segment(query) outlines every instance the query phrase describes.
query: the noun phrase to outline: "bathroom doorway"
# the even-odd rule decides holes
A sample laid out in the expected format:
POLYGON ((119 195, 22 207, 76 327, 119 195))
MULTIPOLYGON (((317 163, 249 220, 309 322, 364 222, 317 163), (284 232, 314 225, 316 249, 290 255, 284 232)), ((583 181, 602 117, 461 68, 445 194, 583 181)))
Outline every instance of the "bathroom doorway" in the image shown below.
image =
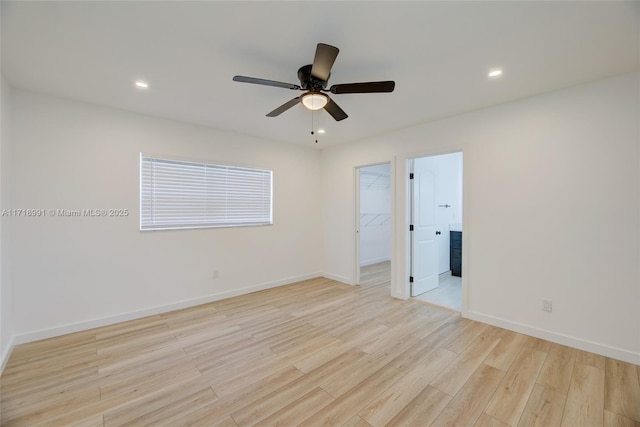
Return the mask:
POLYGON ((463 184, 462 175, 463 157, 461 152, 441 155, 415 158, 410 161, 411 198, 409 198, 411 217, 410 236, 411 260, 410 267, 411 297, 426 302, 461 312, 462 298, 461 288, 462 240, 462 216, 463 184))

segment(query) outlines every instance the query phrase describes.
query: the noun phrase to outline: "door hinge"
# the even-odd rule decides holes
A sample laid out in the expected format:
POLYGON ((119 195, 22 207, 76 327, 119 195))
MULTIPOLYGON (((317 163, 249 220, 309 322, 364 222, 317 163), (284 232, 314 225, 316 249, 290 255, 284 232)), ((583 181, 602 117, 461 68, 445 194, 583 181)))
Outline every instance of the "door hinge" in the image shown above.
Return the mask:
POLYGON ((409 281, 411 283, 415 282, 414 281, 414 280, 413 276, 410 276, 409 281))
POLYGON ((410 173, 409 179, 414 179, 414 173, 410 173))
POLYGON ((409 228, 409 231, 414 231, 414 227, 412 223, 409 228))

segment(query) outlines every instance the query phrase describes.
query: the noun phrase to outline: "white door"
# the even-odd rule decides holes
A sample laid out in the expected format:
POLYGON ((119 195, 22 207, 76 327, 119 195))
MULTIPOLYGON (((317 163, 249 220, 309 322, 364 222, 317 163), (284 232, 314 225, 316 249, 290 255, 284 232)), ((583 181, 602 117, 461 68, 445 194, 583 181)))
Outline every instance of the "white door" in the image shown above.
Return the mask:
POLYGON ((437 224, 436 220, 435 173, 416 159, 413 163, 412 198, 412 220, 413 230, 411 234, 412 257, 411 268, 411 275, 413 279, 411 286, 411 296, 416 296, 438 287, 439 276, 438 271, 438 249, 436 239, 437 224))

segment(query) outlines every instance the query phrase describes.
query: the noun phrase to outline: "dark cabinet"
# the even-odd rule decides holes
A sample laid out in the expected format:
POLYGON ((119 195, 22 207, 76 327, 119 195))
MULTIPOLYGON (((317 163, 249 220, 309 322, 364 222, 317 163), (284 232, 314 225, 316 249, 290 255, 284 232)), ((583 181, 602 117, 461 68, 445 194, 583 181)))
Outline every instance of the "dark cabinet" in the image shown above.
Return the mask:
POLYGON ((450 265, 451 275, 461 277, 461 269, 462 247, 462 231, 450 231, 450 265))

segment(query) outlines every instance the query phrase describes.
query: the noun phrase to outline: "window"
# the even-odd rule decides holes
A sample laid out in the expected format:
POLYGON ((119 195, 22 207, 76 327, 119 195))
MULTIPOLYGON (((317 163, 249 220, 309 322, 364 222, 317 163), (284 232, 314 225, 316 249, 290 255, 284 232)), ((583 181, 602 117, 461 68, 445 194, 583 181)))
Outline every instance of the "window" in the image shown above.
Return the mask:
POLYGON ((263 225, 272 224, 272 171, 147 157, 141 154, 140 165, 140 230, 242 226, 263 225))

